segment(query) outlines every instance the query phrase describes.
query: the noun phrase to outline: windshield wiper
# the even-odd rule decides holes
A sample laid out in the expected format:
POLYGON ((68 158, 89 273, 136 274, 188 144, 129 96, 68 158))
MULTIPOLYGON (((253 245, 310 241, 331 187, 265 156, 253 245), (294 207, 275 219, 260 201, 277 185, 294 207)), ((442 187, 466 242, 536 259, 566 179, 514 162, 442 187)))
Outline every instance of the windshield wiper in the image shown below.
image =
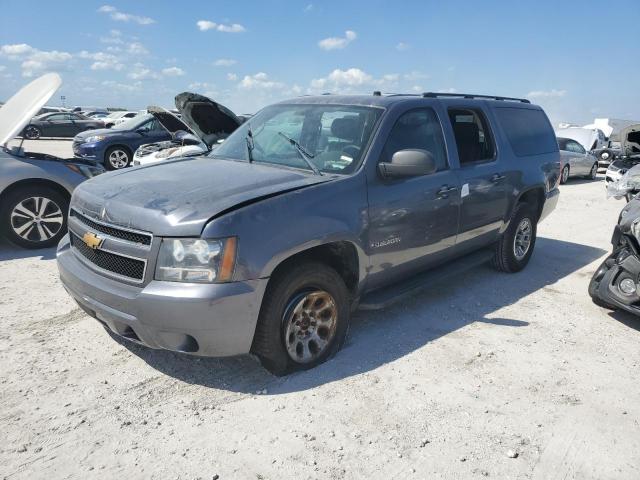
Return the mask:
POLYGON ((295 140, 282 132, 277 133, 281 136, 293 146, 300 155, 301 157, 313 172, 317 175, 323 176, 322 173, 311 160, 315 156, 310 153, 295 140))
POLYGON ((245 139, 247 145, 248 159, 249 163, 253 163, 254 160, 253 155, 253 151, 255 148, 253 133, 250 124, 248 124, 248 128, 247 133, 245 139))

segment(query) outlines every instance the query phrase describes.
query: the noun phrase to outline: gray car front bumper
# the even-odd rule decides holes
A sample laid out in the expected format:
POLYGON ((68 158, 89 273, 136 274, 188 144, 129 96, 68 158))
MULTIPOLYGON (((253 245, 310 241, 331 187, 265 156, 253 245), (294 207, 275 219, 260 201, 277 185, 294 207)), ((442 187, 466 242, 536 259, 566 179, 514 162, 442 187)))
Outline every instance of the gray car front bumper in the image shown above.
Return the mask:
POLYGON ((229 356, 248 353, 252 342, 262 299, 268 280, 264 279, 220 284, 185 284, 174 282, 152 281, 143 287, 136 287, 107 278, 90 269, 77 259, 70 246, 68 235, 62 239, 57 252, 57 260, 61 281, 68 292, 85 311, 115 333, 134 342, 153 348, 184 352, 204 356, 229 356))

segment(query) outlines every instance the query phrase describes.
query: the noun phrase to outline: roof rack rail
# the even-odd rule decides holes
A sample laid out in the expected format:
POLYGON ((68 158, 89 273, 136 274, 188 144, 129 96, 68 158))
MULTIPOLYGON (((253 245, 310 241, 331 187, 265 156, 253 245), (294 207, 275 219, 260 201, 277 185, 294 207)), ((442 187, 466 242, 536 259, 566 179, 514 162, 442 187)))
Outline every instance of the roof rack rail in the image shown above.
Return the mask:
POLYGON ((527 99, 509 97, 486 95, 467 94, 459 93, 446 93, 430 92, 426 92, 421 95, 426 98, 449 97, 457 98, 474 99, 489 99, 503 101, 511 101, 525 103, 530 104, 531 102, 527 99))

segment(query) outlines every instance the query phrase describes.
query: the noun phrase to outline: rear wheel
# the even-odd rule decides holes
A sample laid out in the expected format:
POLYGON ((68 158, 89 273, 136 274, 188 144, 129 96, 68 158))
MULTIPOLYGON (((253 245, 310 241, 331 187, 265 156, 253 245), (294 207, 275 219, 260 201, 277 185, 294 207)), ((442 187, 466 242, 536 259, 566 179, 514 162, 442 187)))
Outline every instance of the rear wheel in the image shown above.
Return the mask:
POLYGON ((589 177, 592 181, 593 180, 597 179, 598 163, 599 162, 595 162, 592 167, 590 171, 589 177))
POLYGON ((531 206, 526 203, 519 203, 516 207, 508 227, 497 244, 493 260, 493 264, 495 268, 501 271, 509 273, 514 273, 522 270, 529 262, 535 246, 537 230, 537 216, 531 206))
POLYGON ((32 125, 30 125, 25 128, 24 133, 24 137, 27 139, 31 140, 35 140, 40 138, 42 134, 41 130, 37 127, 32 125))
POLYGON ((9 194, 0 213, 1 225, 8 240, 19 246, 32 249, 49 247, 57 244, 66 232, 68 200, 56 190, 45 186, 34 186, 19 189, 9 194))
POLYGON ((259 357, 264 367, 276 375, 284 375, 292 371, 309 369, 321 364, 338 351, 343 344, 349 327, 350 313, 349 292, 343 280, 335 270, 321 263, 309 262, 291 267, 279 273, 271 281, 264 298, 255 334, 251 351, 259 357))
POLYGON ((119 146, 115 146, 108 149, 105 153, 105 158, 104 162, 105 166, 108 170, 116 170, 120 169, 125 168, 130 165, 131 159, 131 154, 126 148, 119 146))
POLYGON ((561 173, 560 183, 563 184, 564 184, 568 181, 569 177, 570 171, 569 165, 565 165, 562 170, 561 173))

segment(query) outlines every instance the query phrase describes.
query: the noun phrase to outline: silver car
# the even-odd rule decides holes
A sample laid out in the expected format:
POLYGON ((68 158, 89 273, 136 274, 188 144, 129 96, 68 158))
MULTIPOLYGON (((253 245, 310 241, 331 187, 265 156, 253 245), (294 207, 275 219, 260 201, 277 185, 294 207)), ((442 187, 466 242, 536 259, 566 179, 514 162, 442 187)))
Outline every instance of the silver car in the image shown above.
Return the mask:
POLYGON ((557 139, 561 157, 561 183, 563 184, 567 182, 570 177, 584 177, 595 180, 597 176, 598 166, 598 159, 593 155, 585 150, 581 144, 572 139, 562 137, 558 137, 557 139))
POLYGON ((82 160, 67 160, 44 154, 25 152, 21 146, 7 148, 7 142, 24 129, 32 117, 62 84, 58 74, 48 74, 35 80, 23 88, 0 108, 0 201, 0 230, 8 240, 19 246, 27 248, 42 248, 55 245, 67 231, 67 214, 72 191, 79 184, 88 178, 102 172, 102 168, 83 163, 82 160))

